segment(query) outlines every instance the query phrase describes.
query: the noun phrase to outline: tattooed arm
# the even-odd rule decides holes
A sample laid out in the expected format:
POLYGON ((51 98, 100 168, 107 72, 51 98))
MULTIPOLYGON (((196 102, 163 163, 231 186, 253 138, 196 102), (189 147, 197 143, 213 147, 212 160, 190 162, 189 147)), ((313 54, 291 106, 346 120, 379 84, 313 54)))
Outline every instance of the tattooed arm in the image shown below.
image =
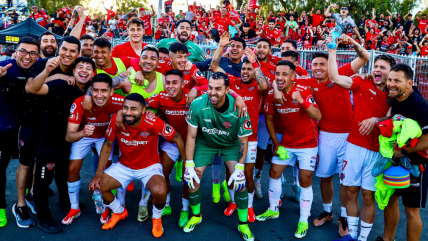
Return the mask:
POLYGON ((256 62, 257 62, 255 54, 248 46, 245 50, 245 54, 247 57, 250 63, 252 64, 253 68, 257 65, 257 66, 255 69, 255 77, 257 82, 259 86, 259 91, 264 95, 266 94, 269 88, 266 78, 262 71, 260 67, 256 62))
POLYGON ((230 41, 231 34, 228 33, 230 32, 225 32, 221 37, 218 47, 212 59, 210 68, 212 72, 221 72, 225 73, 225 71, 219 66, 221 59, 222 54, 225 47, 234 41, 230 41))
POLYGON ((354 48, 358 56, 359 57, 355 59, 351 62, 351 66, 354 73, 358 73, 358 72, 370 59, 370 53, 358 43, 354 40, 351 38, 349 39, 352 39, 352 43, 354 46, 354 48))
POLYGON ((246 156, 247 156, 248 146, 248 136, 244 137, 239 137, 239 155, 238 162, 241 164, 245 164, 246 156))
POLYGON ((130 93, 130 92, 132 88, 132 84, 129 80, 128 77, 130 74, 131 73, 127 71, 123 71, 117 76, 112 79, 112 85, 113 89, 121 89, 125 92, 123 93, 130 93))
POLYGON ((92 113, 93 104, 92 101, 92 97, 91 93, 92 87, 90 86, 87 91, 84 98, 83 103, 82 101, 82 106, 85 112, 88 113, 92 113))

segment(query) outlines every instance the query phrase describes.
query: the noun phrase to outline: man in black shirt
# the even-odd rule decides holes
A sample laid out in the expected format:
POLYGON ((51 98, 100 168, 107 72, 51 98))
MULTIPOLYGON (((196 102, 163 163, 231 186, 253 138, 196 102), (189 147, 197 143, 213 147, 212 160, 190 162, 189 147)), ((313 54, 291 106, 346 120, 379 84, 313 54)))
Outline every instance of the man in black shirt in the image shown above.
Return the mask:
POLYGON ((241 33, 240 37, 247 43, 245 44, 255 44, 258 40, 261 37, 257 38, 256 38, 257 36, 255 31, 250 28, 251 27, 250 23, 246 22, 242 25, 241 33))
POLYGON ((78 39, 72 36, 68 36, 64 38, 59 51, 59 56, 46 60, 41 60, 37 66, 35 72, 35 78, 30 78, 27 83, 26 90, 29 93, 45 96, 46 104, 41 108, 43 109, 38 130, 36 166, 34 189, 34 198, 39 221, 37 227, 48 233, 56 233, 63 230, 51 216, 48 204, 48 191, 49 185, 54 175, 58 189, 59 197, 58 203, 69 209, 70 204, 68 195, 67 178, 70 149, 70 145, 65 139, 67 125, 70 106, 75 99, 85 94, 87 84, 92 78, 95 65, 91 59, 85 57, 77 58, 80 51, 80 43, 78 39), (59 73, 73 77, 66 77, 45 83, 46 78, 59 73), (75 85, 70 85, 74 77, 75 85))
POLYGON ((420 208, 425 208, 427 196, 428 180, 428 172, 422 170, 427 168, 428 160, 415 152, 428 150, 428 105, 417 89, 413 84, 413 71, 408 65, 402 64, 396 64, 391 69, 387 82, 387 86, 389 91, 389 95, 394 98, 392 101, 391 116, 398 114, 416 121, 422 129, 422 135, 415 147, 408 147, 402 150, 394 151, 394 157, 399 158, 406 155, 411 161, 411 164, 419 166, 421 171, 418 177, 411 175, 410 182, 410 187, 403 189, 396 189, 389 201, 384 214, 385 228, 383 238, 378 237, 378 240, 390 241, 394 240, 395 231, 398 225, 400 213, 398 204, 398 200, 401 195, 407 218, 407 240, 411 241, 420 240, 422 229, 422 221, 420 215, 420 208))

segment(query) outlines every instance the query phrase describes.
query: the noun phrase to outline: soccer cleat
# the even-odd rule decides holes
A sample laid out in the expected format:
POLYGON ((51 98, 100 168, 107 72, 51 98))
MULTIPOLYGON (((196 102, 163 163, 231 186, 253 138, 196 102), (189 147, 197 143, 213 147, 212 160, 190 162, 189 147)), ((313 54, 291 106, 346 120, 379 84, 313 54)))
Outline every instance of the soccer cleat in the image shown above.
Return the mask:
POLYGON ((248 208, 248 213, 247 218, 248 222, 255 222, 255 215, 253 207, 249 207, 251 208, 248 208))
POLYGON ((261 187, 261 183, 259 182, 257 182, 255 186, 255 197, 258 199, 262 199, 263 197, 263 193, 261 187))
POLYGON ((164 230, 162 225, 162 221, 161 218, 157 218, 159 219, 152 219, 153 228, 152 229, 152 233, 155 238, 160 238, 163 234, 164 230))
POLYGON ((228 188, 228 187, 225 179, 222 183, 222 187, 224 192, 223 193, 223 197, 226 202, 230 202, 231 201, 228 188))
POLYGON ((227 216, 231 216, 233 213, 237 208, 236 204, 234 203, 229 203, 228 207, 224 210, 224 214, 227 216))
POLYGON ((306 222, 301 222, 299 221, 297 229, 294 235, 296 239, 297 238, 300 239, 304 238, 307 234, 308 230, 308 223, 306 222))
POLYGON ((280 197, 282 199, 284 197, 285 193, 286 180, 284 177, 284 181, 282 183, 282 189, 280 197))
POLYGON ((171 215, 172 211, 171 206, 165 206, 163 211, 161 215, 161 217, 162 217, 166 216, 171 215))
POLYGON ((183 229, 183 230, 185 233, 189 233, 193 231, 197 225, 201 223, 202 219, 202 215, 198 217, 196 216, 192 216, 192 217, 187 223, 183 229))
POLYGON ((80 208, 78 209, 71 209, 66 217, 62 220, 62 224, 65 225, 70 225, 73 221, 74 219, 79 217, 81 213, 80 208))
POLYGON ((313 224, 316 228, 317 227, 321 226, 327 222, 331 222, 333 219, 333 214, 325 211, 319 215, 315 220, 314 218, 313 224))
POLYGON ((120 220, 124 220, 128 215, 128 212, 126 208, 125 207, 123 212, 118 214, 116 213, 112 213, 112 216, 111 216, 109 221, 102 226, 102 229, 105 230, 113 229, 120 220))
POLYGON ((110 218, 110 209, 106 207, 104 212, 101 214, 100 219, 101 224, 104 224, 108 222, 110 218))
POLYGON ((269 219, 275 219, 279 218, 279 210, 276 212, 275 212, 269 208, 268 208, 266 212, 260 215, 256 216, 256 220, 261 222, 264 221, 268 220, 269 219))
POLYGON ((12 208, 12 212, 16 219, 17 226, 21 228, 27 228, 31 227, 35 225, 35 222, 31 219, 29 215, 29 211, 27 206, 19 207, 18 207, 16 203, 15 203, 12 208))
POLYGON ((182 228, 186 225, 189 220, 188 216, 190 212, 182 210, 181 209, 180 216, 178 224, 179 227, 182 228))
POLYGON ((30 193, 29 193, 25 195, 25 201, 27 205, 27 206, 31 211, 33 214, 37 214, 36 211, 35 207, 35 203, 33 197, 30 193))
POLYGON ((7 209, 0 209, 0 227, 5 227, 7 223, 6 210, 7 209))
POLYGON ((334 240, 335 241, 355 241, 358 239, 354 239, 350 236, 352 235, 347 234, 349 235, 347 235, 342 238, 334 240))
POLYGON ((295 194, 295 199, 299 204, 300 202, 300 194, 301 190, 300 186, 298 186, 295 184, 293 184, 292 188, 295 194))
POLYGON ((220 183, 214 184, 213 182, 213 187, 212 194, 213 202, 215 203, 219 203, 221 195, 220 194, 220 183))
POLYGON ((254 235, 253 234, 250 230, 248 224, 242 224, 238 225, 238 230, 242 235, 244 240, 247 241, 254 241, 255 239, 254 235))
POLYGON ((138 211, 137 218, 138 222, 145 222, 147 220, 149 215, 148 214, 148 210, 146 206, 139 206, 138 211))
POLYGON ((49 219, 43 220, 39 220, 37 223, 37 228, 47 233, 53 234, 58 233, 62 231, 62 229, 58 223, 53 219, 50 217, 49 219))
POLYGON ((174 166, 175 166, 176 173, 175 177, 177 181, 178 182, 182 182, 183 168, 183 163, 180 157, 180 162, 178 159, 176 162, 174 166))
POLYGON ((126 187, 127 191, 131 192, 132 190, 133 192, 134 187, 134 183, 132 180, 127 187, 127 189, 126 187))
POLYGON ((348 233, 348 225, 347 218, 345 217, 341 217, 338 219, 339 229, 338 227, 338 232, 341 237, 345 237, 348 233))
POLYGON ((110 191, 114 194, 113 195, 117 197, 117 189, 114 189, 110 191))

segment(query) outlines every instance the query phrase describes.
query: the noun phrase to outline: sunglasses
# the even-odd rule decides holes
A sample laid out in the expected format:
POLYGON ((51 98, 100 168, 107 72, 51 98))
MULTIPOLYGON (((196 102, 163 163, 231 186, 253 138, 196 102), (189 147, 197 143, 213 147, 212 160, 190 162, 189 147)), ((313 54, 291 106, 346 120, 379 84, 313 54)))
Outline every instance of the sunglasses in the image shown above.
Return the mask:
POLYGON ((348 8, 344 7, 342 7, 341 10, 348 10, 348 8))

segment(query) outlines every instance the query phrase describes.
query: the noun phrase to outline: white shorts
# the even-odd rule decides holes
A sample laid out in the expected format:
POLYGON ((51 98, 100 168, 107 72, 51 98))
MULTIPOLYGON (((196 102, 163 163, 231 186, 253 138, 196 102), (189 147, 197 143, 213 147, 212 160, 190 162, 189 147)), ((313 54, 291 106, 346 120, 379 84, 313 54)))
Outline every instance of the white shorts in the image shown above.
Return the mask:
POLYGON ((245 163, 254 163, 256 162, 257 150, 257 141, 251 141, 253 142, 248 142, 248 149, 246 158, 245 163))
POLYGON ((166 153, 174 162, 176 162, 180 156, 180 154, 177 146, 175 143, 171 143, 167 141, 164 141, 160 147, 160 149, 166 153))
POLYGON ((318 154, 318 158, 316 172, 317 177, 325 178, 333 176, 335 174, 341 174, 343 160, 345 156, 347 142, 346 140, 349 134, 347 133, 332 133, 320 131, 319 137, 319 141, 318 148, 319 146, 318 154))
POLYGON ((265 115, 260 113, 259 118, 257 134, 257 147, 259 147, 261 149, 266 150, 267 148, 268 142, 270 138, 266 125, 265 119, 265 115))
POLYGON ((370 191, 376 191, 375 185, 377 181, 375 177, 372 176, 371 171, 375 163, 382 157, 380 153, 369 150, 365 148, 354 145, 355 144, 348 143, 346 148, 346 152, 343 164, 342 174, 341 178, 343 179, 343 185, 348 186, 358 186, 370 191))
MULTIPOLYGON (((96 148, 98 156, 100 156, 101 149, 105 140, 105 138, 104 137, 100 138, 95 138, 83 137, 82 139, 76 142, 73 142, 71 148, 71 153, 69 159, 72 160, 77 160, 84 159, 87 155, 93 145, 96 148)), ((110 155, 109 160, 112 160, 113 152, 113 147, 110 155)))
POLYGON ((299 163, 299 169, 304 170, 314 171, 315 169, 318 147, 313 147, 315 148, 285 148, 289 157, 289 158, 285 160, 281 160, 278 156, 273 156, 272 161, 273 164, 281 165, 294 166, 297 160, 299 163))
POLYGON ((153 176, 158 175, 164 177, 162 165, 159 163, 154 164, 146 168, 142 169, 132 169, 123 165, 119 162, 113 164, 103 172, 112 177, 121 183, 122 188, 126 188, 132 180, 139 180, 146 186, 147 183, 153 176))

